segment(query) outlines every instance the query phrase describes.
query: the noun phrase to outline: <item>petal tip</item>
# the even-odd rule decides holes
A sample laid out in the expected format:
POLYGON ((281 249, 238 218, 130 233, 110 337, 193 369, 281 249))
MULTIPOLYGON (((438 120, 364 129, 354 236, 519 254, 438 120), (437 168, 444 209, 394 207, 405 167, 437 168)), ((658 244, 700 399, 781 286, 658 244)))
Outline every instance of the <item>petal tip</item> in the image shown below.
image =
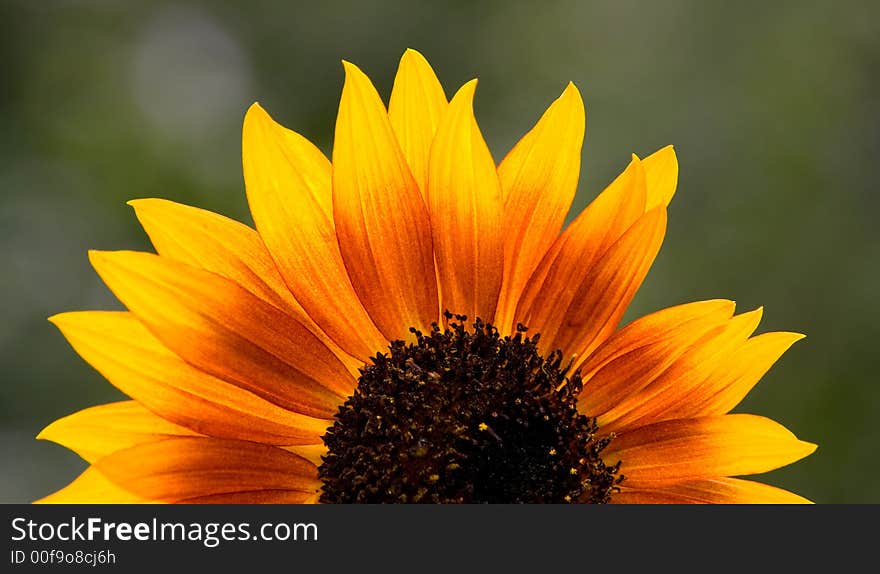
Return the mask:
POLYGON ((650 203, 663 203, 668 205, 674 196, 677 188, 679 167, 673 145, 667 145, 646 157, 644 163, 646 170, 649 174, 649 185, 650 203))
POLYGON ((759 324, 763 317, 764 311, 764 306, 760 306, 750 311, 744 312, 737 316, 740 317, 751 317, 756 323, 756 327, 758 323, 759 324))
POLYGON ((384 108, 384 104, 375 87, 369 77, 356 65, 346 60, 342 60, 342 62, 345 74, 340 105, 340 113, 342 113, 343 108, 352 106, 354 101, 366 98, 368 107, 372 105, 372 100, 379 101, 384 108))
POLYGON ((258 103, 255 103, 250 106, 245 115, 243 126, 243 129, 246 133, 251 126, 262 126, 274 123, 274 121, 267 111, 258 103))
POLYGON ((88 257, 91 264, 100 275, 103 270, 107 270, 109 267, 120 263, 120 259, 130 255, 138 257, 141 255, 152 255, 144 252, 128 251, 123 250, 119 251, 89 250, 88 257))
POLYGON ((108 257, 109 251, 105 251, 92 249, 87 250, 88 259, 93 266, 101 265, 107 261, 108 257))
POLYGON ((153 206, 164 204, 173 203, 168 200, 160 198, 136 198, 126 202, 126 204, 134 209, 137 215, 138 214, 153 206))
POLYGON ((407 48, 404 52, 401 57, 401 62, 412 61, 417 61, 427 63, 427 60, 423 54, 417 50, 412 48, 407 48))
POLYGON ((344 71, 346 75, 346 81, 351 76, 363 75, 363 73, 358 66, 351 62, 347 60, 343 59, 341 61, 344 71))
POLYGON ((804 334, 796 332, 780 332, 781 334, 786 335, 789 341, 789 345, 792 345, 808 337, 804 334))
POLYGON ((569 81, 559 98, 560 101, 566 101, 573 105, 578 105, 583 110, 583 99, 580 91, 573 81, 569 81))
POLYGON ((667 144, 653 152, 650 156, 652 156, 659 160, 662 159, 669 162, 677 168, 677 157, 674 145, 672 144, 667 144))
POLYGON ((454 96, 449 105, 452 105, 458 102, 465 102, 472 105, 473 100, 478 81, 478 79, 474 78, 461 86, 454 96))
POLYGON ((35 437, 36 440, 49 440, 47 437, 47 432, 49 429, 54 423, 54 422, 48 425, 41 430, 35 437))
POLYGON ((812 455, 818 448, 818 444, 805 441, 800 441, 804 446, 806 453, 804 457, 812 455))

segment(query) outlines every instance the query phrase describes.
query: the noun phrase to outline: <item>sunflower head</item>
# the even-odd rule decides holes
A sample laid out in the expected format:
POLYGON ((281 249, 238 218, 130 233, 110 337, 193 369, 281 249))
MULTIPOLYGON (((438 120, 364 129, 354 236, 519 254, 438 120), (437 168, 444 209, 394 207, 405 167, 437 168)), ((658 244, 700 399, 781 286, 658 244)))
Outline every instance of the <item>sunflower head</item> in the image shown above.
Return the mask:
POLYGON ((279 125, 256 103, 244 116, 242 168, 255 229, 213 213, 156 198, 131 202, 157 253, 92 252, 91 264, 128 310, 62 313, 51 318, 78 353, 132 400, 87 409, 50 424, 39 436, 72 448, 91 464, 79 478, 44 502, 805 502, 795 494, 740 478, 790 464, 816 449, 768 418, 729 413, 800 334, 781 332, 754 335, 762 310, 735 315, 731 301, 713 300, 674 306, 637 319, 622 329, 618 325, 659 251, 678 177, 678 162, 671 146, 632 161, 567 227, 563 225, 577 186, 585 124, 582 96, 571 83, 499 164, 495 163, 472 112, 476 81, 467 82, 449 99, 426 59, 409 49, 401 60, 387 108, 365 73, 347 61, 331 160, 304 137, 279 125))
POLYGON ((578 374, 568 377, 559 351, 545 359, 539 354, 535 340, 523 336, 522 325, 514 336, 501 337, 496 327, 478 320, 467 330, 464 316, 445 315, 450 327, 442 331, 435 322, 429 335, 414 330, 416 343, 392 342, 389 355, 377 355, 364 370, 354 395, 342 406, 324 440, 329 450, 318 472, 324 484, 321 502, 606 502, 616 481, 616 468, 606 467, 599 455, 610 439, 598 439, 595 420, 578 412, 576 402, 583 385, 578 374))

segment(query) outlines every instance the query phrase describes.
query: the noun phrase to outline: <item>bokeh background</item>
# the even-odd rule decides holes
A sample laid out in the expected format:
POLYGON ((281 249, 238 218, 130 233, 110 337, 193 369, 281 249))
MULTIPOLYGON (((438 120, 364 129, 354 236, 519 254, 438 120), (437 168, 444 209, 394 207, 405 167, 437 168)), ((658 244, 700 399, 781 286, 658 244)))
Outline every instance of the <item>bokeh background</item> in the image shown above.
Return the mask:
POLYGON ((0 322, 0 502, 27 502, 62 487, 85 466, 74 454, 33 437, 54 418, 122 396, 77 357, 45 317, 64 310, 119 308, 87 263, 87 249, 148 249, 148 244, 125 200, 141 197, 164 197, 210 209, 249 222, 240 169, 240 126, 246 107, 257 99, 280 121, 307 136, 329 152, 345 57, 363 67, 387 99, 398 58, 406 47, 418 48, 430 59, 450 96, 462 82, 478 76, 477 117, 498 161, 572 79, 581 89, 587 108, 587 133, 576 213, 625 166, 632 151, 643 156, 668 143, 675 144, 681 164, 680 190, 672 205, 666 243, 630 312, 630 317, 680 302, 719 297, 735 299, 742 311, 765 305, 764 330, 794 330, 807 334, 764 379, 738 410, 769 415, 821 447, 812 457, 764 478, 823 503, 880 502, 880 353, 880 203, 876 171, 880 148, 880 2, 705 2, 701 0, 494 2, 218 2, 2 1, 0 7, 0 322))

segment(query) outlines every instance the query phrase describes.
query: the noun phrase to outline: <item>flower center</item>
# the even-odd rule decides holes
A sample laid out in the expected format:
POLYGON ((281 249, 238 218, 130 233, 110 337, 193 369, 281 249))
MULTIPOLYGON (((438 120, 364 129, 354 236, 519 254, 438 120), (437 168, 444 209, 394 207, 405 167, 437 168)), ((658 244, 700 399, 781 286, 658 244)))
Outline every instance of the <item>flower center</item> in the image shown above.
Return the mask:
POLYGON ((577 412, 576 399, 583 385, 578 373, 567 376, 570 366, 562 367, 562 352, 556 351, 544 359, 537 350, 539 335, 529 338, 521 325, 514 336, 501 337, 496 328, 477 319, 471 332, 464 327, 465 317, 446 314, 449 327, 441 330, 435 323, 427 336, 415 329, 416 343, 392 342, 389 354, 377 354, 362 372, 356 392, 340 407, 334 423, 323 438, 328 450, 318 473, 323 482, 321 503, 516 503, 607 502, 622 477, 617 476, 617 466, 606 466, 599 455, 611 438, 598 438, 596 421, 577 412))

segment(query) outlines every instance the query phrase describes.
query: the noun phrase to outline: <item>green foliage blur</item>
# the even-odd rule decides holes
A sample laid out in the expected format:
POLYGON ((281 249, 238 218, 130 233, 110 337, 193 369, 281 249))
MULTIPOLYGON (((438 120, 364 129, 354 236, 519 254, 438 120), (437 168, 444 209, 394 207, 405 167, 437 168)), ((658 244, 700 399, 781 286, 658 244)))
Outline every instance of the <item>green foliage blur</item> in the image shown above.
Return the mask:
POLYGON ((628 317, 691 300, 722 297, 736 300, 740 311, 766 306, 762 330, 791 330, 808 334, 764 378, 739 410, 771 416, 820 448, 813 456, 764 479, 824 503, 880 502, 880 390, 875 369, 880 368, 880 235, 876 167, 880 151, 880 2, 707 2, 699 0, 579 2, 205 2, 13 1, 0 1, 0 125, 0 502, 27 502, 61 488, 85 466, 74 453, 34 438, 44 425, 65 414, 123 397, 78 357, 46 318, 60 311, 121 308, 87 264, 87 249, 150 249, 126 200, 143 197, 163 197, 213 210, 250 223, 240 169, 240 127, 246 107, 257 100, 278 120, 329 150, 342 80, 342 57, 361 65, 387 99, 398 58, 408 46, 422 51, 433 64, 449 95, 466 80, 478 76, 477 117, 498 161, 572 79, 582 91, 587 109, 587 134, 575 214, 626 166, 632 152, 644 156, 669 142, 676 146, 682 171, 665 244, 628 317))

